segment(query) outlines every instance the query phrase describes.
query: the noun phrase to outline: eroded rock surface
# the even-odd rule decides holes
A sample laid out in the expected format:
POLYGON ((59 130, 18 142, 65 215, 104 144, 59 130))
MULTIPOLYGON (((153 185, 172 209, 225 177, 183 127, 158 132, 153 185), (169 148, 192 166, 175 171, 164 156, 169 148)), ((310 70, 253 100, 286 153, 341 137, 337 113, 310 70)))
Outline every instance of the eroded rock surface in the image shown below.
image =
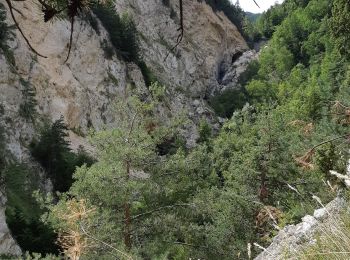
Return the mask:
POLYGON ((22 252, 20 248, 15 241, 12 236, 6 222, 5 209, 6 198, 0 192, 0 254, 11 255, 19 256, 23 253, 22 252))
POLYGON ((296 225, 289 225, 282 229, 278 234, 273 240, 270 246, 266 248, 266 250, 257 256, 254 260, 282 260, 286 258, 286 254, 293 255, 300 251, 308 245, 312 244, 314 241, 314 236, 317 231, 321 228, 321 223, 325 222, 334 215, 336 215, 341 211, 345 209, 346 203, 344 199, 340 198, 336 198, 336 199, 332 201, 323 208, 315 210, 313 216, 308 215, 302 218, 302 222, 296 225))
MULTIPOLYGON (((33 53, 17 30, 15 39, 9 43, 14 54, 16 62, 15 66, 10 65, 0 53, 0 103, 4 111, 0 116, 0 125, 4 128, 8 154, 19 162, 32 162, 28 146, 33 137, 38 135, 38 125, 21 117, 18 112, 23 100, 23 81, 32 86, 36 93, 38 115, 36 120, 40 122, 44 120, 53 121, 59 119, 62 115, 70 130, 69 137, 73 150, 82 145, 88 150, 92 149, 84 137, 89 128, 99 129, 104 126, 113 126, 117 122, 114 111, 114 102, 125 95, 125 91, 131 83, 136 87, 137 94, 150 95, 137 65, 123 61, 115 56, 107 60, 102 46, 104 41, 109 41, 107 32, 100 26, 100 35, 85 21, 77 19, 73 36, 73 44, 70 57, 66 63, 70 33, 70 22, 61 18, 45 24, 39 7, 32 1, 18 1, 12 3, 22 14, 14 12, 21 27, 36 50, 48 58, 43 58, 33 53)), ((239 71, 245 68, 237 63, 248 54, 244 54, 249 48, 235 26, 229 21, 223 13, 216 13, 203 2, 188 0, 184 1, 185 30, 184 39, 177 49, 170 51, 174 45, 178 36, 178 26, 179 22, 178 1, 171 0, 168 6, 164 5, 162 0, 118 0, 115 7, 120 14, 127 13, 133 17, 140 35, 143 60, 166 88, 167 104, 159 109, 159 116, 166 119, 185 110, 191 122, 182 128, 189 146, 193 146, 198 138, 197 125, 201 118, 206 118, 214 124, 217 120, 206 100, 210 94, 227 86, 233 87, 239 71), (225 76, 224 82, 219 76, 225 76)), ((17 254, 21 251, 13 242, 7 230, 4 213, 4 204, 0 204, 0 237, 0 253, 10 253, 17 254)), ((8 16, 8 24, 14 23, 8 16)))

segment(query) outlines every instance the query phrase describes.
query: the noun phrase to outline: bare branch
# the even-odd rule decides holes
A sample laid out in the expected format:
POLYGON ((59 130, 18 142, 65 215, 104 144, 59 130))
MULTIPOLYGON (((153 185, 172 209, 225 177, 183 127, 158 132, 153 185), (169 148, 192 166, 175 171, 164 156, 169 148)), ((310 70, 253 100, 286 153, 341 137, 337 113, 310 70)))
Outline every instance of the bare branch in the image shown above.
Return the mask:
POLYGON ((169 50, 165 58, 164 57, 164 62, 167 59, 171 52, 173 52, 179 45, 182 41, 184 34, 184 27, 183 10, 183 0, 179 0, 180 16, 180 26, 177 31, 179 31, 180 32, 177 38, 176 44, 169 50))
POLYGON ((194 204, 189 204, 185 203, 187 204, 177 204, 165 206, 157 208, 153 210, 151 210, 147 212, 136 215, 133 216, 132 219, 133 220, 145 215, 148 215, 158 211, 160 211, 164 209, 167 209, 177 207, 187 207, 194 206, 194 204))
POLYGON ((260 7, 257 3, 256 0, 253 0, 254 2, 257 6, 257 7, 261 8, 260 7))
POLYGON ((82 224, 80 224, 81 229, 84 235, 85 235, 91 239, 92 239, 116 251, 122 255, 127 259, 132 260, 133 258, 129 255, 123 252, 109 244, 101 240, 96 238, 88 233, 87 233, 82 224))
POLYGON ((71 19, 71 25, 70 36, 69 47, 67 56, 65 61, 63 62, 66 63, 68 61, 70 54, 72 46, 73 37, 74 25, 74 20, 75 16, 72 16, 71 19))
POLYGON ((22 36, 31 50, 36 54, 41 57, 46 58, 48 57, 46 56, 45 56, 41 54, 37 51, 34 48, 30 43, 26 36, 25 35, 23 31, 19 25, 17 21, 13 12, 14 9, 12 5, 11 0, 5 0, 9 8, 11 16, 15 24, 15 25, 20 32, 22 36))

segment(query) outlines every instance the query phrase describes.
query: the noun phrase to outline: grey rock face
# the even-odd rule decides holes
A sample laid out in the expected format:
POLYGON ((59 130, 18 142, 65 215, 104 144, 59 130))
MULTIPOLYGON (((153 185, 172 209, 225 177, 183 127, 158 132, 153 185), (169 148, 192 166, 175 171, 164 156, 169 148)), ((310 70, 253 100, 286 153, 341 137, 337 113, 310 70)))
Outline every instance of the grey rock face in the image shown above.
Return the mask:
POLYGON ((10 255, 19 256, 23 253, 22 252, 20 248, 15 241, 12 236, 6 222, 5 211, 5 205, 6 201, 5 197, 1 194, 0 195, 0 254, 10 255))
POLYGON ((255 260, 281 260, 285 259, 285 255, 287 252, 293 256, 293 252, 297 252, 306 245, 314 242, 313 236, 320 226, 320 223, 327 220, 330 215, 336 214, 340 211, 346 207, 345 200, 340 198, 336 198, 336 199, 332 201, 323 208, 316 210, 315 211, 313 216, 308 215, 302 218, 302 222, 296 225, 289 225, 282 229, 278 234, 273 240, 270 246, 265 249, 267 250, 263 252, 256 257, 255 260))
MULTIPOLYGON (((33 54, 17 30, 15 40, 9 43, 14 53, 16 64, 14 69, 6 62, 4 56, 0 54, 0 103, 5 108, 0 123, 5 129, 8 151, 20 162, 31 162, 31 157, 27 148, 29 143, 38 133, 33 124, 20 117, 18 111, 23 100, 20 79, 25 80, 35 89, 39 119, 47 118, 53 122, 62 116, 70 129, 69 136, 72 148, 77 149, 81 144, 88 150, 93 149, 79 133, 85 134, 90 127, 99 130, 103 125, 112 126, 117 122, 114 111, 114 102, 123 96, 128 86, 133 83, 138 95, 149 95, 139 68, 134 64, 125 62, 115 57, 106 60, 102 45, 103 40, 109 41, 105 30, 101 27, 99 36, 85 21, 77 20, 73 37, 73 48, 68 62, 64 63, 67 53, 70 34, 70 23, 65 20, 56 20, 48 24, 44 23, 37 5, 30 1, 17 1, 16 6, 24 14, 17 16, 18 22, 36 50, 49 58, 44 59, 33 54)), ((127 12, 134 19, 141 37, 141 46, 143 59, 162 84, 166 85, 167 104, 159 108, 159 116, 165 119, 185 111, 190 120, 183 128, 183 134, 186 138, 188 146, 193 146, 198 138, 197 123, 203 116, 214 124, 218 121, 204 99, 216 91, 222 90, 225 86, 234 87, 237 77, 245 67, 249 59, 256 54, 250 52, 246 53, 248 46, 234 25, 220 12, 216 13, 202 1, 184 1, 185 31, 184 39, 176 50, 170 51, 175 44, 178 34, 177 30, 179 22, 178 1, 170 0, 170 6, 165 6, 162 0, 117 0, 115 8, 121 14, 127 12)), ((4 229, 0 253, 5 253, 10 249, 17 255, 19 248, 13 245, 5 227, 4 207, 0 205, 0 219, 4 225, 0 225, 0 231, 4 229)), ((14 23, 9 17, 9 25, 14 23)))

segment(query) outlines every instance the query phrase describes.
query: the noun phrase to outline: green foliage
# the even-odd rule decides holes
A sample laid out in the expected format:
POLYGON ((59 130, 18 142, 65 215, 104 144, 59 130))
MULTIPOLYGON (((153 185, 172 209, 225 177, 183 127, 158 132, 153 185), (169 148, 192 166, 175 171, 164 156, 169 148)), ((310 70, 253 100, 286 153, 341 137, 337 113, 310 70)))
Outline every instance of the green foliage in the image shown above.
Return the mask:
POLYGON ((104 51, 104 57, 109 60, 111 60, 114 54, 114 48, 111 46, 110 45, 106 39, 104 39, 101 43, 103 51, 104 51))
POLYGON ((19 111, 19 115, 27 120, 31 120, 33 123, 37 114, 36 108, 37 102, 35 98, 35 90, 31 84, 23 79, 19 79, 22 86, 22 91, 21 89, 22 95, 22 103, 20 104, 19 111))
POLYGON ((68 191, 73 181, 72 176, 76 166, 81 166, 85 163, 89 166, 95 161, 81 149, 75 154, 70 150, 68 141, 66 141, 67 135, 67 127, 64 122, 62 117, 51 125, 46 125, 42 131, 39 141, 34 140, 31 145, 31 152, 34 158, 38 160, 45 169, 49 177, 52 181, 55 191, 64 192, 68 191))
MULTIPOLYGON (((334 16, 338 15, 327 0, 287 0, 259 19, 265 19, 266 27, 262 29, 264 35, 271 38, 268 47, 263 49, 258 62, 252 64, 239 80, 243 87, 239 90, 230 90, 212 99, 210 103, 219 115, 228 119, 217 136, 212 137, 210 127, 205 120, 201 122, 199 130, 200 137, 197 146, 189 149, 179 137, 176 126, 156 119, 157 103, 149 101, 142 101, 132 96, 118 102, 116 114, 117 121, 116 128, 95 133, 92 137, 98 161, 89 168, 85 166, 78 168, 74 175, 74 182, 67 195, 56 205, 52 206, 50 216, 69 210, 66 202, 72 198, 85 201, 89 208, 93 208, 95 213, 87 227, 89 234, 136 258, 149 259, 247 259, 247 243, 267 244, 276 231, 271 223, 257 217, 268 206, 280 213, 274 224, 281 226, 297 222, 306 214, 310 214, 318 204, 311 196, 318 196, 324 204, 337 195, 323 182, 337 183, 328 173, 332 168, 344 174, 347 168, 348 142, 340 137, 349 133, 349 101, 350 65, 340 47, 337 38, 330 30, 334 16)), ((99 243, 94 243, 94 247, 86 249, 86 259, 108 259, 111 253, 118 252, 99 243)), ((147 81, 154 100, 162 100, 164 88, 150 77, 147 81)), ((52 220, 55 227, 65 225, 64 220, 52 220)), ((144 63, 144 75, 152 76, 144 63)), ((211 2, 213 6, 224 1, 211 2)))
POLYGON ((209 103, 219 117, 230 118, 235 110, 240 109, 245 105, 247 101, 247 97, 244 91, 240 90, 232 89, 227 89, 220 94, 215 96, 211 99, 209 103))
POLYGON ((7 62, 13 66, 15 65, 15 60, 13 54, 13 53, 7 43, 9 41, 13 39, 14 33, 12 32, 13 28, 13 26, 8 26, 6 22, 6 11, 5 7, 1 2, 0 4, 0 54, 4 55, 7 61, 7 62))
MULTIPOLYGON (((143 103, 133 97, 119 103, 117 112, 119 120, 117 128, 96 133, 93 138, 99 161, 88 169, 85 165, 78 169, 73 177, 77 179, 70 190, 70 195, 78 199, 85 199, 98 213, 89 227, 89 233, 103 241, 108 241, 120 249, 128 248, 128 230, 132 230, 131 242, 132 252, 143 258, 152 258, 163 257, 179 259, 183 257, 213 255, 214 250, 210 245, 210 241, 208 232, 210 227, 206 224, 213 216, 204 219, 204 197, 198 197, 198 207, 193 205, 194 196, 201 194, 208 187, 217 185, 216 176, 212 174, 209 166, 212 162, 211 158, 207 155, 205 147, 199 147, 188 156, 179 148, 174 154, 158 155, 158 145, 172 135, 175 128, 156 121, 151 129, 149 122, 154 122, 153 111, 156 107, 151 103, 143 103), (194 247, 189 247, 185 244, 194 244, 194 247), (130 218, 126 212, 130 212, 130 218), (98 228, 94 228, 98 222, 98 228)), ((109 250, 100 245, 86 253, 90 258, 103 257, 107 254, 109 250)), ((222 240, 215 249, 215 253, 222 244, 222 240)))
POLYGON ((257 20, 261 15, 261 14, 252 13, 248 12, 245 13, 247 18, 252 22, 256 22, 257 20))
POLYGON ((350 31, 349 27, 350 21, 350 5, 349 1, 345 0, 334 0, 333 3, 332 14, 332 18, 330 19, 331 33, 335 40, 337 46, 343 54, 350 58, 350 31))
POLYGON ((201 142, 207 143, 210 139, 212 136, 212 131, 211 127, 207 121, 203 119, 200 121, 199 130, 199 136, 198 143, 203 143, 201 142))
POLYGON ((206 3, 211 6, 214 11, 222 11, 232 23, 236 25, 237 29, 242 33, 243 33, 243 22, 245 15, 244 11, 242 9, 239 5, 234 5, 228 0, 205 0, 206 3))
POLYGON ((24 256, 23 257, 24 260, 60 260, 63 258, 52 254, 46 254, 44 257, 42 254, 38 253, 34 253, 26 252, 24 256))
POLYGON ((152 85, 152 83, 157 82, 157 78, 156 77, 153 73, 148 67, 144 61, 140 60, 138 63, 138 65, 140 69, 143 76, 144 80, 145 83, 148 87, 152 85))
POLYGON ((98 22, 96 18, 93 14, 94 13, 88 12, 84 17, 93 29, 99 36, 101 34, 98 22))
POLYGON ((268 39, 272 37, 273 34, 279 25, 281 25, 285 18, 287 17, 298 8, 304 8, 308 4, 309 0, 286 0, 281 4, 276 4, 261 15, 256 22, 257 31, 264 37, 268 39))
POLYGON ((158 101, 159 102, 164 100, 165 96, 165 86, 162 86, 159 82, 155 81, 149 87, 150 92, 154 100, 158 101))
POLYGON ((239 77, 238 82, 241 86, 245 86, 251 80, 254 78, 259 70, 259 65, 260 65, 258 61, 254 60, 251 62, 250 62, 247 68, 239 77))
POLYGON ((139 50, 139 46, 136 27, 131 17, 125 14, 121 17, 116 13, 114 9, 112 4, 104 5, 96 4, 92 9, 93 12, 98 18, 107 31, 109 35, 110 40, 116 51, 120 55, 127 61, 132 61, 136 63, 138 62, 140 57, 139 50))
POLYGON ((6 220, 12 234, 23 250, 27 250, 31 252, 50 253, 58 253, 59 249, 56 243, 57 236, 54 232, 51 227, 43 223, 40 219, 40 217, 43 211, 33 197, 33 191, 39 188, 37 181, 39 177, 26 165, 20 164, 12 164, 6 167, 4 174, 6 189, 7 202, 6 207, 6 220))

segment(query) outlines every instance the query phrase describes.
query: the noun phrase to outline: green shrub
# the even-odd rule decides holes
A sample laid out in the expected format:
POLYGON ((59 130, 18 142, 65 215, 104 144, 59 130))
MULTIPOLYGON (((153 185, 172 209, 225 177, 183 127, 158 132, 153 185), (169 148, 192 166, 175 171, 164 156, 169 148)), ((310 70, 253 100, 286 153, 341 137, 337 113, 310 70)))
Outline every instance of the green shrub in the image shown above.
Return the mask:
POLYGON ((85 162, 89 167, 95 161, 81 148, 76 155, 69 149, 69 143, 66 139, 68 135, 67 132, 67 126, 64 124, 62 116, 60 119, 54 122, 51 126, 47 125, 42 132, 39 141, 34 140, 31 144, 31 152, 34 158, 36 158, 45 169, 49 177, 52 181, 55 191, 64 192, 68 191, 73 181, 72 175, 76 167, 82 166, 85 162))
POLYGON ((12 40, 14 35, 13 31, 12 31, 14 27, 12 26, 8 26, 6 22, 6 11, 5 7, 1 2, 0 5, 0 54, 2 53, 5 57, 8 63, 12 65, 13 67, 15 64, 15 62, 13 53, 7 43, 7 41, 12 40))
POLYGON ((104 52, 104 57, 109 60, 111 60, 114 54, 114 48, 108 43, 106 39, 104 39, 101 43, 102 48, 104 52))
POLYGON ((131 62, 131 61, 137 63, 139 60, 139 42, 136 27, 132 19, 126 14, 121 17, 114 10, 112 5, 103 5, 97 4, 92 9, 95 15, 97 16, 108 33, 111 41, 118 54, 122 56, 126 61, 131 62))
POLYGON ((97 19, 95 17, 91 12, 89 12, 85 15, 84 19, 85 18, 86 20, 98 35, 100 35, 101 32, 100 31, 97 19))
POLYGON ((155 81, 149 87, 149 89, 154 100, 161 101, 163 101, 165 97, 165 86, 161 85, 159 82, 155 81))
POLYGON ((239 5, 235 5, 230 2, 232 1, 226 0, 205 0, 206 3, 211 6, 214 11, 222 11, 232 23, 236 25, 237 29, 242 33, 243 33, 243 22, 245 15, 244 11, 243 10, 239 5))
POLYGON ((27 165, 21 164, 11 164, 6 169, 4 173, 7 200, 6 211, 6 220, 11 232, 21 248, 32 252, 49 253, 58 253, 59 249, 55 242, 56 242, 57 236, 52 229, 40 220, 43 211, 33 197, 33 192, 40 187, 37 182, 39 176, 36 175, 27 165))
POLYGON ((147 87, 151 86, 152 84, 153 83, 157 81, 157 79, 150 69, 148 67, 144 61, 139 61, 138 64, 139 67, 143 76, 145 83, 147 87))
POLYGON ((200 143, 204 142, 208 142, 212 135, 212 131, 211 127, 208 122, 204 119, 202 119, 200 123, 199 130, 199 137, 198 142, 200 143))
POLYGON ((259 68, 259 62, 254 60, 250 63, 249 64, 246 70, 240 75, 238 79, 238 83, 242 86, 244 86, 257 75, 259 68))
POLYGON ((19 111, 19 115, 27 120, 35 121, 34 120, 37 113, 36 108, 37 102, 35 98, 35 90, 29 82, 22 79, 20 79, 20 82, 22 86, 22 91, 21 89, 22 95, 22 104, 20 104, 19 111))
POLYGON ((227 89, 220 94, 213 97, 209 102, 210 106, 212 107, 218 116, 226 118, 230 118, 235 110, 240 109, 245 105, 247 101, 247 97, 244 91, 242 90, 231 89, 227 89))

